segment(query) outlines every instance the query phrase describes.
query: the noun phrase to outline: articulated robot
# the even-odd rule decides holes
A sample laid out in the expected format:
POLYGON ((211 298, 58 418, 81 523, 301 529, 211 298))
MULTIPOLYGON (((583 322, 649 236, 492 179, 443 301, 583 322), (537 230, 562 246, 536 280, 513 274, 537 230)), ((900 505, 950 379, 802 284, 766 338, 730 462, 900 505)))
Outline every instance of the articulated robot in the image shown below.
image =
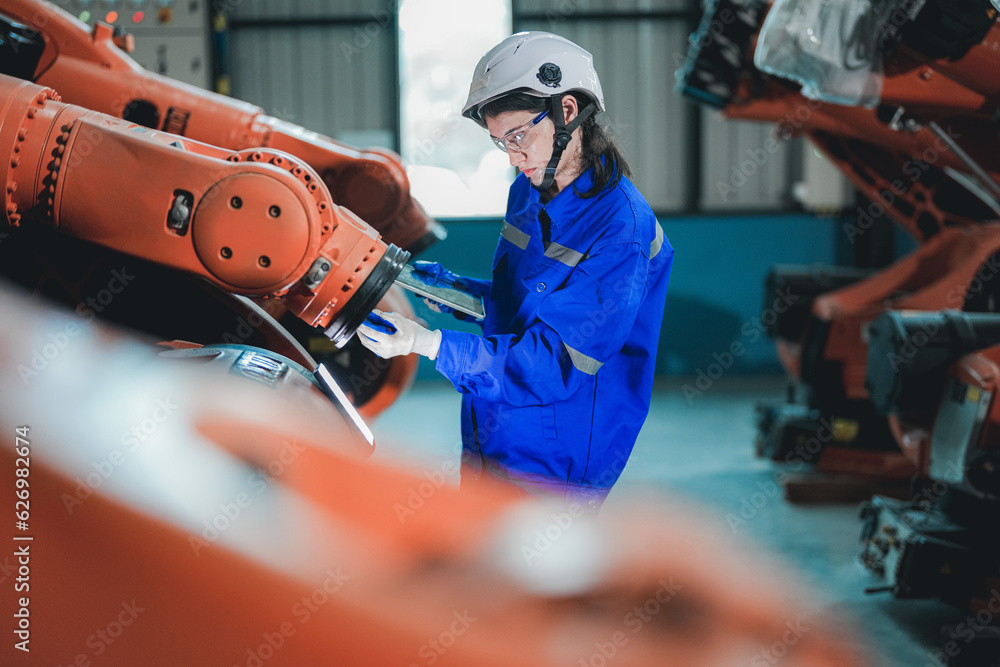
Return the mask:
MULTIPOLYGON (((867 382, 875 407, 888 417, 900 446, 917 469, 909 501, 876 496, 862 506, 864 549, 860 560, 883 585, 877 588, 901 599, 939 599, 969 610, 976 619, 993 618, 1000 609, 1000 400, 1000 315, 946 310, 932 312, 886 311, 870 327, 867 382)), ((991 624, 981 622, 946 628, 944 637, 962 648, 964 664, 993 664, 1000 651, 1000 633, 991 624)))
MULTIPOLYGON (((779 137, 806 136, 870 202, 843 220, 843 231, 852 243, 869 232, 875 218, 886 213, 920 243, 916 251, 883 272, 779 268, 769 279, 769 290, 793 290, 801 300, 773 327, 782 363, 802 391, 797 404, 762 409, 758 451, 780 461, 796 457, 795 444, 823 433, 824 424, 833 424, 834 438, 818 460, 825 469, 906 476, 915 472, 896 450, 888 423, 872 406, 865 380, 868 323, 886 309, 957 309, 972 313, 996 311, 998 284, 992 267, 1000 250, 1000 231, 988 223, 1000 217, 1000 149, 995 114, 1000 95, 993 73, 1000 64, 1000 29, 995 22, 996 11, 987 0, 957 5, 941 1, 872 3, 869 26, 858 20, 838 72, 869 66, 877 76, 880 64, 878 105, 852 106, 804 96, 801 74, 787 78, 761 71, 754 65, 764 18, 779 5, 753 0, 722 0, 709 6, 684 68, 678 72, 678 89, 690 98, 720 109, 729 118, 776 122, 779 137), (857 35, 868 30, 867 41, 857 35)), ((780 9, 798 19, 815 15, 820 2, 780 2, 780 9)))
MULTIPOLYGON (((315 171, 299 159, 274 149, 226 150, 61 102, 55 90, 0 74, 0 152, 7 156, 0 169, 4 191, 5 222, 14 230, 1 248, 41 248, 49 262, 71 261, 78 251, 96 246, 111 251, 113 259, 134 258, 121 270, 117 292, 128 292, 120 282, 137 273, 162 292, 208 290, 217 301, 237 303, 234 309, 272 340, 265 346, 315 372, 317 364, 264 310, 244 297, 261 297, 265 304, 273 301, 310 327, 322 329, 334 345, 342 346, 386 294, 410 254, 381 240, 377 232, 347 209, 337 205, 315 171), (29 241, 23 247, 10 241, 23 237, 29 241)), ((166 310, 171 318, 192 316, 179 305, 156 301, 145 305, 148 311, 166 310)), ((102 308, 100 299, 81 307, 91 313, 102 308)))
MULTIPOLYGON (((796 20, 816 14, 819 2, 743 2, 724 0, 709 7, 685 68, 677 76, 686 95, 723 110, 726 117, 776 122, 781 136, 806 135, 870 202, 842 225, 850 241, 868 232, 874 218, 885 212, 917 240, 917 249, 882 271, 779 269, 770 275, 768 290, 791 289, 806 297, 807 305, 772 326, 784 367, 808 390, 804 404, 764 411, 759 451, 781 461, 796 457, 794 444, 826 427, 833 435, 818 462, 831 469, 913 476, 912 497, 907 502, 876 496, 864 506, 863 562, 897 598, 939 598, 993 619, 1000 607, 1000 404, 995 399, 1000 388, 1000 229, 1000 137, 997 126, 1000 93, 995 74, 1000 63, 1000 29, 992 2, 872 2, 865 21, 839 24, 849 49, 837 72, 857 71, 858 58, 878 74, 877 104, 853 105, 813 99, 830 81, 762 72, 755 65, 767 38, 760 30, 767 13, 781 11, 796 20), (813 88, 808 99, 798 84, 813 88)), ((995 631, 974 622, 949 629, 950 644, 967 664, 994 664, 998 640, 995 631)), ((814 22, 808 35, 830 35, 814 22)))
POLYGON ((184 84, 145 70, 128 55, 134 39, 128 35, 116 34, 110 26, 98 23, 91 32, 86 25, 58 7, 40 0, 1 0, 0 5, 0 28, 6 36, 0 45, 0 73, 21 78, 55 89, 65 101, 114 116, 136 124, 235 151, 261 147, 290 153, 311 166, 330 190, 334 200, 366 221, 386 239, 415 255, 445 235, 442 227, 426 215, 420 205, 410 195, 408 179, 397 155, 385 149, 361 151, 293 124, 266 115, 260 107, 184 84))
MULTIPOLYGON (((267 163, 279 152, 310 178, 308 189, 329 191, 339 213, 358 216, 389 242, 415 254, 444 236, 443 227, 428 217, 410 194, 408 180, 397 155, 387 150, 360 151, 300 127, 265 115, 259 107, 174 81, 143 69, 128 56, 133 39, 99 23, 93 30, 56 6, 36 0, 5 0, 0 3, 0 73, 53 88, 64 101, 122 119, 131 125, 182 137, 223 149, 218 155, 258 155, 267 163)), ((160 260, 174 248, 163 248, 160 258, 140 253, 149 263, 130 258, 128 266, 143 273, 124 295, 108 303, 84 304, 99 287, 99 277, 119 268, 123 257, 38 230, 24 230, 0 247, 0 273, 30 289, 157 338, 262 346, 311 368, 321 361, 345 387, 353 404, 371 418, 394 401, 413 379, 417 365, 414 358, 380 359, 354 341, 345 344, 354 328, 348 326, 328 339, 315 327, 321 324, 315 316, 289 312, 289 298, 236 300, 188 277, 180 277, 160 260)), ((410 305, 399 288, 384 289, 386 280, 377 280, 377 307, 410 313, 410 305)), ((349 299, 366 272, 333 277, 347 282, 340 297, 349 299)), ((100 245, 135 256, 134 250, 114 242, 100 245)), ((252 287, 249 292, 220 285, 225 290, 257 295, 269 293, 252 287)), ((370 298, 351 301, 361 310, 369 305, 370 298)), ((91 151, 102 152, 98 140, 87 140, 91 151)), ((254 259, 259 262, 282 261, 269 254, 254 259)), ((280 236, 289 230, 273 225, 269 231, 280 236)), ((265 247, 270 241, 261 235, 255 239, 265 247)), ((180 199, 177 210, 189 205, 180 199)), ((132 246, 144 245, 137 237, 132 246)), ((239 250, 228 245, 225 253, 239 250)), ((152 180, 144 179, 139 190, 152 180)))

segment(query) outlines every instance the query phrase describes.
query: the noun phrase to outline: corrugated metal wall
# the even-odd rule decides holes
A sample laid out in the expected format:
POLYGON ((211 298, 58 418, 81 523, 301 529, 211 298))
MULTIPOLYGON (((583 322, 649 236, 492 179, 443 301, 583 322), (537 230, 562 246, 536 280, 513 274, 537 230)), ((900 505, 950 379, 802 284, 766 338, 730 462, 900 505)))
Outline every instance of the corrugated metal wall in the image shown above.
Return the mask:
POLYGON ((269 114, 351 143, 384 145, 395 148, 397 139, 398 99, 395 14, 384 0, 339 0, 335 3, 321 0, 244 0, 233 3, 230 21, 232 95, 259 105, 269 114))
POLYGON ((663 64, 671 62, 671 45, 683 42, 688 34, 682 21, 649 20, 638 23, 634 21, 573 19, 573 14, 559 21, 532 19, 519 21, 515 12, 515 29, 542 30, 559 34, 582 46, 593 54, 605 97, 605 122, 612 129, 632 168, 635 182, 655 210, 678 210, 684 207, 686 190, 689 185, 684 153, 686 126, 686 103, 672 92, 672 71, 663 64))
POLYGON ((797 152, 802 150, 801 140, 779 141, 774 138, 774 125, 751 122, 727 120, 717 111, 703 107, 701 140, 702 156, 702 171, 700 209, 708 211, 719 211, 736 209, 779 208, 789 198, 793 173, 799 162, 797 152))
POLYGON ((688 38, 701 16, 701 2, 684 0, 513 0, 515 29, 544 30, 565 36, 592 52, 601 79, 607 107, 607 120, 614 129, 633 167, 635 181, 654 209, 660 212, 700 210, 713 211, 785 208, 797 145, 783 145, 768 153, 771 126, 754 123, 723 121, 718 113, 696 106, 674 94, 674 71, 684 63, 688 49, 688 38))
MULTIPOLYGON (((592 52, 601 77, 608 109, 607 117, 632 165, 637 184, 655 210, 662 213, 787 208, 791 182, 798 171, 797 142, 768 151, 771 126, 724 121, 714 112, 694 105, 673 93, 674 73, 686 57, 689 37, 702 13, 698 0, 512 0, 514 30, 539 29, 561 34, 592 52)), ((231 65, 234 96, 260 105, 274 115, 355 144, 382 144, 398 149, 398 95, 396 57, 395 0, 285 0, 231 0, 231 65)))

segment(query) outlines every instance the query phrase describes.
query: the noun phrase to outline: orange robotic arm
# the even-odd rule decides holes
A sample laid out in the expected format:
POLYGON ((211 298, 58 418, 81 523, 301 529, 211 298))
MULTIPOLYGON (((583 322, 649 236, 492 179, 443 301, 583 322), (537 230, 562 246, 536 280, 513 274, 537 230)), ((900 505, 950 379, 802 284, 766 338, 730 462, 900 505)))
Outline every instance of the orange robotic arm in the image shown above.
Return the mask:
MULTIPOLYGON (((1000 162, 994 113, 1000 100, 1000 90, 994 74, 1000 61, 1000 24, 993 22, 994 11, 985 9, 974 27, 984 32, 974 41, 946 40, 956 49, 947 57, 930 48, 925 54, 904 42, 886 49, 880 103, 873 109, 805 98, 799 83, 759 71, 753 60, 767 2, 720 2, 709 5, 699 30, 692 35, 688 60, 678 72, 678 91, 697 102, 719 109, 726 118, 776 123, 776 134, 783 139, 804 134, 872 204, 867 210, 847 211, 857 219, 843 228, 852 243, 883 210, 920 243, 926 242, 944 229, 993 221, 1000 215, 1000 162)), ((960 29, 961 21, 949 26, 922 17, 920 28, 960 29)), ((894 16, 892 28, 904 27, 909 21, 894 16)), ((778 145, 772 138, 763 146, 772 152, 778 145)), ((912 8, 934 3, 909 3, 912 8)))
POLYGON ((386 239, 415 254, 444 236, 444 231, 410 195, 408 179, 397 155, 385 149, 361 151, 316 133, 264 114, 259 107, 160 76, 145 70, 125 53, 131 48, 131 36, 115 37, 111 27, 100 23, 91 32, 86 25, 54 5, 38 0, 0 0, 0 13, 24 25, 37 48, 17 49, 7 64, 0 64, 0 73, 15 75, 55 89, 65 101, 136 123, 231 150, 242 150, 259 146, 288 152, 315 168, 335 200, 368 222, 386 239))
POLYGON ((315 171, 288 154, 268 149, 229 151, 140 126, 61 102, 53 90, 0 74, 0 171, 5 187, 5 219, 14 226, 30 222, 49 225, 59 232, 201 276, 232 293, 277 297, 300 319, 324 330, 335 343, 343 345, 391 285, 410 254, 380 240, 375 231, 349 211, 334 204, 315 171))

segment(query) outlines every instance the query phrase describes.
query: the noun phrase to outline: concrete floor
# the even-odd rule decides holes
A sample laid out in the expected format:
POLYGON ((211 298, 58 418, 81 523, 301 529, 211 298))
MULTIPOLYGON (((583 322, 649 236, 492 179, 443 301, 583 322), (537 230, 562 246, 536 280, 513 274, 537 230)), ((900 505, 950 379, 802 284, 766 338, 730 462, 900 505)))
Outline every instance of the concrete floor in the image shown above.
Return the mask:
MULTIPOLYGON (((624 473, 606 503, 624 502, 630 490, 651 486, 697 502, 728 531, 727 515, 738 515, 744 502, 773 482, 780 467, 755 457, 752 444, 755 431, 753 407, 759 400, 780 401, 784 395, 784 379, 779 377, 723 377, 702 395, 689 402, 682 392, 683 381, 668 381, 655 388, 651 412, 624 473)), ((940 625, 960 623, 966 614, 938 602, 894 600, 888 593, 864 595, 863 588, 879 584, 858 563, 860 525, 857 503, 791 505, 775 494, 744 524, 733 531, 785 560, 810 589, 817 607, 829 609, 853 622, 867 648, 880 658, 876 664, 896 667, 929 667, 945 664, 938 660, 940 625)), ((459 396, 447 382, 420 382, 377 419, 372 427, 378 442, 376 460, 428 470, 439 469, 444 461, 457 461, 460 449, 459 396)))

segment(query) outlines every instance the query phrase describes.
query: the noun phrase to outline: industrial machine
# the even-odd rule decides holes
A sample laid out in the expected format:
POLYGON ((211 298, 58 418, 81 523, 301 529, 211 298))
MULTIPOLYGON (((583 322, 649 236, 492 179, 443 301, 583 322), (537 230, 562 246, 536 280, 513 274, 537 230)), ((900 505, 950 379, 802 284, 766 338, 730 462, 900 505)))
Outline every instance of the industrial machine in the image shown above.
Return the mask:
POLYGON ((873 409, 865 384, 866 325, 885 309, 959 309, 969 312, 993 312, 996 308, 995 262, 1000 236, 991 223, 1000 215, 1000 146, 993 114, 1000 94, 993 78, 1000 46, 995 7, 986 0, 959 3, 887 1, 869 3, 794 1, 721 0, 708 6, 684 67, 676 74, 680 93, 720 110, 725 117, 776 123, 776 141, 804 135, 868 200, 843 216, 841 228, 848 243, 862 243, 880 215, 888 215, 920 244, 915 251, 884 271, 865 276, 839 273, 836 285, 828 279, 831 271, 811 271, 817 278, 810 285, 800 268, 772 277, 771 286, 797 285, 810 312, 804 322, 800 310, 784 313, 773 330, 782 362, 796 386, 791 404, 761 407, 758 451, 779 461, 801 458, 795 451, 806 440, 819 439, 827 450, 810 459, 828 470, 904 477, 914 472, 896 449, 886 419, 873 409))
MULTIPOLYGON (((333 201, 375 227, 387 239, 416 253, 445 235, 442 226, 427 217, 409 194, 408 181, 397 156, 386 150, 361 151, 264 114, 259 108, 143 69, 128 55, 136 43, 132 36, 98 21, 92 28, 50 2, 0 2, 0 23, 4 37, 0 42, 0 73, 54 85, 61 98, 154 130, 161 130, 234 151, 258 147, 290 152, 315 168, 314 182, 334 191, 333 201)), ((130 271, 144 271, 143 279, 134 281, 125 296, 91 309, 83 301, 101 288, 100 279, 121 266, 124 256, 35 230, 26 230, 10 237, 0 250, 0 273, 29 289, 156 338, 259 345, 288 355, 286 340, 291 334, 296 351, 324 364, 346 390, 353 404, 368 418, 374 417, 403 393, 415 377, 417 362, 412 357, 381 360, 347 335, 336 345, 311 323, 302 320, 276 300, 258 299, 258 305, 286 331, 279 334, 272 322, 260 327, 261 313, 247 311, 247 306, 210 292, 201 281, 178 276, 153 263, 129 259, 130 271)), ((141 39, 152 39, 154 22, 184 34, 167 40, 176 47, 168 54, 157 46, 157 53, 170 61, 190 57, 202 64, 192 69, 157 64, 156 69, 197 83, 199 71, 205 81, 205 38, 197 36, 198 16, 208 20, 205 3, 192 3, 175 9, 162 2, 153 13, 137 4, 129 9, 148 16, 134 26, 141 39), (197 42, 198 49, 179 48, 197 42)), ((379 307, 413 313, 410 304, 400 290, 390 287, 379 307)), ((101 9, 94 4, 85 13, 101 9)))
POLYGON ((788 405, 762 407, 758 451, 777 460, 809 460, 827 470, 913 478, 908 501, 876 496, 863 506, 863 564, 883 582, 878 588, 900 598, 937 598, 969 610, 969 621, 945 629, 946 664, 994 665, 1000 652, 1000 635, 990 623, 1000 609, 1000 453, 995 400, 1000 370, 997 262, 1000 257, 1000 134, 996 128, 1000 94, 995 75, 1000 56, 1000 32, 995 4, 984 0, 953 3, 936 0, 852 2, 722 0, 709 5, 677 83, 680 91, 732 118, 774 122, 779 139, 804 136, 853 183, 866 200, 841 217, 841 230, 851 245, 864 241, 879 217, 886 214, 918 242, 915 251, 877 272, 777 266, 766 288, 799 294, 801 307, 782 314, 772 328, 781 359, 796 387, 788 405), (820 445, 803 455, 803 441, 820 445))
MULTIPOLYGON (((876 496, 862 506, 864 549, 860 560, 881 582, 881 588, 899 599, 936 598, 992 619, 1000 607, 1000 404, 996 399, 1000 385, 1000 315, 945 310, 937 312, 889 311, 879 316, 870 327, 867 382, 875 407, 889 418, 898 444, 918 470, 908 502, 876 496)), ((961 659, 953 664, 994 665, 1000 654, 1000 630, 988 622, 980 622, 973 627, 949 628, 946 635, 961 648, 961 659)))
POLYGON ((155 340, 259 344, 316 373, 320 367, 307 351, 261 307, 246 297, 256 297, 274 312, 279 308, 324 334, 334 345, 344 346, 361 322, 383 299, 410 254, 381 240, 373 229, 348 210, 336 205, 314 170, 289 154, 269 149, 225 150, 61 102, 54 90, 0 74, 0 150, 9 156, 0 171, 5 185, 5 219, 9 229, 0 248, 5 270, 27 286, 74 305, 79 316, 90 319, 100 316, 145 331, 155 340))
POLYGON ((213 3, 209 0, 131 0, 127 2, 91 0, 52 0, 50 4, 57 6, 91 27, 100 22, 124 28, 135 37, 135 49, 128 54, 148 71, 204 89, 220 92, 212 78, 219 68, 213 67, 213 50, 223 47, 214 37, 218 26, 212 22, 213 9, 234 6, 230 4, 213 3))
POLYGON ((141 257, 178 270, 201 275, 231 293, 280 297, 289 310, 312 326, 322 327, 334 342, 345 342, 390 286, 409 254, 380 240, 375 231, 347 209, 336 205, 312 168, 284 152, 263 148, 232 152, 61 102, 54 90, 0 74, 0 98, 4 99, 0 150, 10 156, 3 169, 6 220, 12 227, 40 223, 67 235, 141 257), (354 299, 355 308, 345 308, 354 299))
POLYGON ((444 236, 444 229, 425 214, 419 203, 410 196, 408 179, 397 155, 385 149, 362 151, 288 122, 268 116, 259 107, 191 86, 144 69, 128 55, 135 48, 135 38, 98 21, 93 29, 55 5, 41 0, 3 0, 0 4, 0 26, 7 37, 0 47, 0 72, 54 88, 67 102, 115 116, 145 127, 165 131, 230 150, 260 147, 288 152, 309 164, 326 184, 336 202, 367 222, 389 241, 415 255, 444 236))

